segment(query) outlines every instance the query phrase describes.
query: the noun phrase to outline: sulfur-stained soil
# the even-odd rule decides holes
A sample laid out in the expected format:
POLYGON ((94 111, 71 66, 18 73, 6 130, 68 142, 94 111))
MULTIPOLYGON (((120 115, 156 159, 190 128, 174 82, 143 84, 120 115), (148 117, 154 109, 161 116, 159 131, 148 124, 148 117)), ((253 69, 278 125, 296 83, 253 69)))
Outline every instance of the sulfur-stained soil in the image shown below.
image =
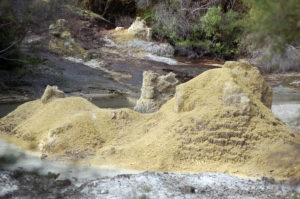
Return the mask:
POLYGON ((0 120, 1 128, 1 134, 13 139, 16 144, 46 153, 51 157, 55 157, 62 160, 73 160, 89 163, 127 169, 142 170, 184 172, 218 172, 258 178, 264 176, 298 182, 300 171, 300 135, 289 128, 273 114, 269 108, 272 94, 271 89, 265 82, 259 71, 246 62, 227 62, 223 68, 210 70, 187 82, 177 87, 175 97, 165 104, 158 112, 151 114, 141 114, 128 109, 100 109, 83 98, 73 97, 57 99, 53 98, 50 102, 43 104, 38 100, 26 103, 7 116, 0 120))

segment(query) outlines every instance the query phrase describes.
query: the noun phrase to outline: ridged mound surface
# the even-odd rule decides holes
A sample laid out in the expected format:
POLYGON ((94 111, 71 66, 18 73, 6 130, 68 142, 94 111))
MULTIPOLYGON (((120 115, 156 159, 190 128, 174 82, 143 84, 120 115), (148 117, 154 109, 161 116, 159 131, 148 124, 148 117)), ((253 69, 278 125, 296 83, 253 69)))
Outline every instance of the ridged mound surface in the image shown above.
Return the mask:
POLYGON ((282 179, 292 178, 297 179, 300 175, 300 135, 290 129, 270 111, 272 90, 265 82, 259 71, 248 63, 242 62, 227 62, 223 68, 210 70, 205 72, 188 82, 177 87, 175 97, 166 103, 158 112, 151 114, 141 114, 128 109, 100 109, 83 98, 73 97, 58 99, 54 98, 44 105, 40 100, 26 103, 4 118, 0 120, 0 132, 7 137, 18 137, 13 141, 20 145, 30 142, 30 147, 62 159, 79 159, 85 162, 129 169, 186 172, 221 172, 255 177, 266 176, 282 179))

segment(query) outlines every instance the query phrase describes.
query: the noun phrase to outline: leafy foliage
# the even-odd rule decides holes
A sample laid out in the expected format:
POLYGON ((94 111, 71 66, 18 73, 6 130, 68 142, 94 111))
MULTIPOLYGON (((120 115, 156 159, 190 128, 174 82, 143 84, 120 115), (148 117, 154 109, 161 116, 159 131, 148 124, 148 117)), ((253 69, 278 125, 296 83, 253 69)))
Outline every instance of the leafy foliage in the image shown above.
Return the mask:
POLYGON ((175 0, 159 3, 153 9, 154 20, 153 27, 155 33, 162 37, 168 38, 173 44, 181 46, 195 46, 199 49, 204 49, 209 54, 230 59, 238 51, 239 43, 239 39, 242 33, 241 14, 232 10, 224 12, 220 5, 217 7, 213 6, 208 9, 204 8, 201 4, 190 1, 175 0))
POLYGON ((241 22, 239 18, 239 14, 235 11, 231 10, 226 13, 222 13, 221 7, 211 7, 207 12, 205 16, 201 18, 201 22, 204 34, 204 39, 209 43, 208 48, 209 51, 217 54, 221 54, 226 57, 230 57, 234 55, 237 51, 238 46, 242 30, 241 22))
POLYGON ((294 44, 300 40, 300 4, 299 0, 263 0, 265 1, 257 0, 243 0, 248 6, 250 10, 247 18, 248 20, 246 24, 247 34, 252 33, 252 40, 256 43, 259 48, 267 43, 270 43, 272 51, 283 52, 287 44, 294 44))

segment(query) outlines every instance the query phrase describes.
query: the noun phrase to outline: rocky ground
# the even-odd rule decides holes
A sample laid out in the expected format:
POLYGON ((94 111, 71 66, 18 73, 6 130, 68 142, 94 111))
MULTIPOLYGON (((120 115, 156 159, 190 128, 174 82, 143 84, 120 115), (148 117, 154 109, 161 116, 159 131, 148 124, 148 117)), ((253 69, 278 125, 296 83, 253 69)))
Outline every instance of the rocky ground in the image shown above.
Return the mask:
MULTIPOLYGON (((9 73, 5 72, 0 72, 0 103, 21 102, 39 98, 44 90, 46 85, 56 85, 67 93, 95 94, 99 94, 115 92, 127 94, 136 98, 139 96, 140 88, 142 84, 142 71, 151 70, 161 74, 165 74, 169 72, 174 72, 179 80, 183 82, 187 81, 208 69, 216 67, 208 62, 206 63, 191 64, 179 63, 175 60, 162 57, 150 54, 142 56, 139 55, 140 51, 136 52, 135 46, 128 48, 115 43, 107 37, 113 34, 105 29, 110 28, 114 26, 98 17, 92 16, 86 13, 82 13, 71 8, 62 7, 57 13, 57 18, 63 18, 68 19, 68 23, 72 24, 68 31, 71 35, 66 38, 60 38, 65 45, 79 45, 89 56, 88 60, 83 60, 76 58, 76 54, 62 56, 60 50, 48 50, 53 45, 51 34, 57 34, 52 30, 48 30, 49 25, 56 20, 46 22, 41 28, 34 28, 29 32, 22 45, 22 51, 24 55, 25 66, 20 68, 11 69, 9 73)), ((157 45, 153 43, 139 41, 148 49, 156 49, 157 45)), ((60 40, 53 42, 58 45, 60 40)), ((68 50, 63 53, 68 54, 68 50)))
POLYGON ((12 199, 31 198, 33 199, 38 198, 85 198, 94 199, 98 198, 125 199, 129 198, 146 199, 159 198, 163 199, 174 198, 202 198, 206 199, 217 198, 242 198, 240 199, 248 198, 267 199, 272 198, 276 199, 293 198, 298 198, 300 191, 300 187, 295 187, 276 182, 272 179, 264 178, 260 180, 253 180, 240 178, 224 174, 210 174, 206 173, 200 174, 184 174, 164 173, 148 172, 137 174, 118 175, 112 178, 84 179, 56 179, 55 174, 49 174, 44 176, 38 175, 34 172, 14 171, 10 171, 0 170, 0 198, 14 198, 12 199))
POLYGON ((286 198, 291 199, 295 199, 300 196, 300 187, 282 182, 276 182, 271 178, 263 177, 257 180, 238 177, 230 175, 218 173, 185 174, 181 174, 162 172, 147 172, 129 171, 117 169, 99 168, 88 166, 82 166, 74 164, 64 164, 56 160, 41 159, 36 156, 24 151, 13 145, 0 141, 0 198, 22 199, 27 198, 33 199, 46 198, 58 199, 59 198, 86 198, 90 199, 103 198, 121 199, 134 198, 140 199, 171 198, 248 198, 254 199, 275 198, 281 199, 286 198))

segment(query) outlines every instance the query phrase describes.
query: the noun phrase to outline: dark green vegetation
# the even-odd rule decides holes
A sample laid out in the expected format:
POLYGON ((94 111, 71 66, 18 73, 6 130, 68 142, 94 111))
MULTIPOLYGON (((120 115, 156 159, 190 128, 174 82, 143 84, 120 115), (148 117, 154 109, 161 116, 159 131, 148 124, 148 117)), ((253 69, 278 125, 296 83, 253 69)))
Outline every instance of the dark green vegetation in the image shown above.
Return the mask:
POLYGON ((299 46, 300 30, 300 5, 299 0, 224 0, 165 0, 161 1, 155 0, 52 0, 45 1, 41 0, 16 0, 12 1, 8 0, 1 0, 0 5, 0 55, 1 63, 14 60, 19 60, 16 51, 18 46, 24 37, 27 29, 41 25, 43 21, 50 20, 59 6, 66 4, 90 10, 101 15, 117 26, 123 26, 128 27, 137 15, 143 17, 152 28, 154 32, 154 39, 159 40, 167 40, 175 46, 179 48, 190 49, 193 51, 197 51, 200 56, 208 56, 226 59, 231 59, 248 52, 245 47, 251 45, 257 47, 261 47, 269 44, 271 48, 274 52, 282 52, 287 45, 299 46))
POLYGON ((132 17, 136 14, 142 16, 153 29, 155 38, 159 40, 166 40, 179 47, 190 48, 195 51, 201 51, 199 55, 207 55, 209 56, 230 59, 245 53, 245 46, 250 44, 256 47, 261 47, 268 44, 274 52, 282 52, 287 45, 299 45, 300 31, 300 5, 299 0, 268 0, 264 1, 258 0, 206 0, 202 1, 198 0, 166 0, 162 1, 152 0, 79 0, 84 3, 85 7, 108 18, 118 25, 128 26, 129 21, 133 21, 132 17))
POLYGON ((244 49, 243 45, 253 44, 257 47, 261 47, 271 42, 271 47, 273 51, 282 51, 288 44, 299 45, 300 31, 300 4, 298 0, 268 0, 264 1, 256 0, 240 0, 232 1, 228 0, 212 1, 193 1, 173 0, 171 1, 164 1, 149 7, 145 11, 144 18, 149 21, 158 37, 166 38, 175 45, 188 47, 190 46, 195 47, 201 50, 206 54, 230 59, 245 52, 240 49, 244 49))
POLYGON ((1 1, 0 4, 0 9, 1 7, 0 14, 0 67, 4 65, 6 65, 16 61, 18 62, 17 58, 18 54, 17 50, 26 33, 26 28, 25 24, 17 18, 16 13, 13 9, 12 4, 12 2, 8 1, 1 1))
POLYGON ((205 55, 217 56, 225 58, 232 58, 237 52, 239 46, 239 42, 242 34, 242 26, 241 21, 243 14, 234 10, 234 4, 231 8, 224 7, 220 4, 202 5, 189 0, 187 1, 175 0, 177 1, 163 2, 154 6, 152 10, 154 32, 160 37, 166 38, 177 46, 191 47, 193 46, 203 51, 205 55))

